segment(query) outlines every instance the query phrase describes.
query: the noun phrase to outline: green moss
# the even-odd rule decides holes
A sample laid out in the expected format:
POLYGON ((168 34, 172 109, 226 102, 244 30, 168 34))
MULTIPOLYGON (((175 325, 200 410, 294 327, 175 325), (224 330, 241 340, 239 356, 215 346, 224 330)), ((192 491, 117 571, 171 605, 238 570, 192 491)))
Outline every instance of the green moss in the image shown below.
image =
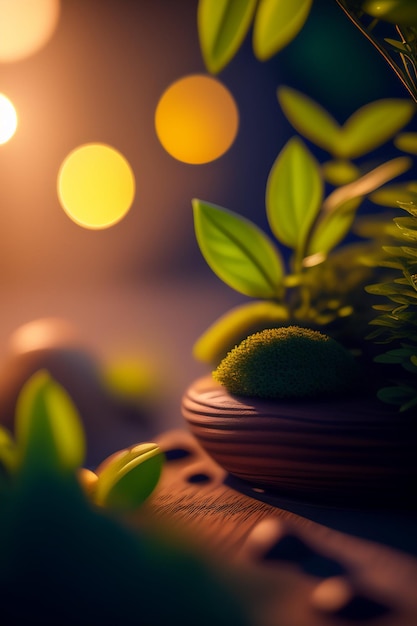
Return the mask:
POLYGON ((265 330, 251 335, 227 354, 213 373, 214 379, 226 387, 231 394, 267 398, 300 398, 339 394, 351 389, 357 377, 357 366, 351 354, 338 342, 320 332, 295 326, 265 330))

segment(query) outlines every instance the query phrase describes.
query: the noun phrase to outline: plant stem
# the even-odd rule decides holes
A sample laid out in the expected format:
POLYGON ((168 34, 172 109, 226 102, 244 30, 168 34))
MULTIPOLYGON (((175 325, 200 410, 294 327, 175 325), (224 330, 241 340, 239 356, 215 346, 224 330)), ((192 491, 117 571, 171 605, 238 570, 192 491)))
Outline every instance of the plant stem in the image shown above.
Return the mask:
MULTIPOLYGON (((355 10, 348 7, 346 0, 336 0, 336 2, 350 20, 359 30, 373 45, 382 56, 406 88, 413 100, 417 103, 417 86, 416 77, 411 75, 410 66, 415 70, 415 61, 411 56, 400 54, 401 59, 404 67, 396 63, 384 46, 371 32, 374 28, 376 24, 374 19, 367 28, 361 21, 360 16, 355 10)), ((406 41, 398 26, 397 30, 401 34, 404 44, 406 41)))

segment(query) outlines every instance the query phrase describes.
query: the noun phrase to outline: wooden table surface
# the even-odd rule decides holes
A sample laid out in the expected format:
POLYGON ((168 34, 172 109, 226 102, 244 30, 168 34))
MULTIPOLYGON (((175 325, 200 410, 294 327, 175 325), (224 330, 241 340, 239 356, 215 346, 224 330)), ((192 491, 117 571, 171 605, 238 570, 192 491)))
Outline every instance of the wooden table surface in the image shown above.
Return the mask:
POLYGON ((365 623, 371 626, 417 626, 417 515, 414 511, 382 510, 359 510, 286 500, 245 484, 227 475, 201 448, 186 430, 174 430, 161 434, 157 440, 167 457, 160 483, 146 505, 153 518, 181 535, 218 569, 219 573, 226 571, 236 583, 236 592, 255 626, 340 626, 355 623, 365 623))

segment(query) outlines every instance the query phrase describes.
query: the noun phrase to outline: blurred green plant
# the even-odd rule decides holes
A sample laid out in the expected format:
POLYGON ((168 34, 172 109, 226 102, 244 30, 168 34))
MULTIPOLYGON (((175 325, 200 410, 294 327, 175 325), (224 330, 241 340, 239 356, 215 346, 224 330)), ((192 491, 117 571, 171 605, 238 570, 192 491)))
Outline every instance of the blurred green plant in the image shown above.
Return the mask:
POLYGON ((373 306, 380 314, 369 323, 376 327, 368 338, 383 344, 394 344, 393 348, 375 357, 376 362, 398 366, 407 373, 392 385, 381 388, 378 393, 378 397, 385 402, 399 406, 401 411, 413 409, 417 406, 417 192, 411 203, 398 202, 399 206, 407 212, 410 216, 394 218, 394 222, 397 227, 398 244, 384 247, 387 257, 383 264, 395 271, 398 276, 390 282, 377 283, 366 287, 369 293, 386 298, 388 302, 373 306))
POLYGON ((101 371, 102 380, 104 385, 114 396, 139 407, 142 407, 154 400, 154 398, 161 394, 161 385, 156 364, 151 364, 148 358, 126 355, 114 355, 108 362, 102 364, 101 371))
POLYGON ((128 513, 141 504, 156 484, 163 456, 154 444, 143 444, 110 457, 96 477, 90 498, 78 480, 85 449, 83 429, 70 398, 46 371, 38 371, 23 387, 17 407, 15 438, 0 427, 0 585, 1 623, 5 625, 38 624, 45 626, 88 626, 148 624, 163 626, 169 623, 212 625, 247 624, 231 581, 172 536, 161 530, 140 527, 128 513))
MULTIPOLYGON (((356 243, 341 245, 352 228, 362 200, 411 167, 411 157, 401 156, 388 161, 365 173, 352 161, 378 147, 399 132, 411 120, 416 107, 410 100, 394 99, 380 100, 360 108, 342 127, 317 103, 293 89, 283 86, 278 89, 278 98, 285 114, 294 127, 307 139, 329 152, 334 161, 320 164, 300 136, 293 136, 279 153, 269 172, 265 194, 266 218, 276 242, 251 221, 227 209, 199 199, 192 201, 197 242, 208 265, 221 280, 240 293, 260 300, 238 306, 215 322, 197 341, 194 347, 194 356, 203 362, 216 363, 235 345, 250 333, 271 326, 293 323, 317 327, 351 315, 356 312, 350 297, 353 291, 370 281, 370 269, 375 263, 375 244, 360 249, 356 243), (277 243, 290 252, 288 268, 277 243), (342 283, 343 268, 349 268, 350 276, 342 283)), ((378 201, 390 206, 391 198, 389 190, 385 186, 385 195, 379 196, 378 201)), ((409 195, 411 182, 400 186, 405 199, 409 195)))
POLYGON ((32 376, 21 390, 16 407, 15 430, 15 439, 4 429, 0 429, 0 463, 3 485, 30 482, 37 476, 57 475, 70 482, 77 476, 83 481, 83 477, 88 477, 88 495, 94 504, 122 511, 129 511, 141 505, 154 489, 159 479, 163 462, 163 455, 158 446, 152 443, 145 443, 121 451, 107 460, 97 469, 97 473, 88 472, 81 467, 85 456, 85 440, 83 428, 75 406, 63 387, 51 378, 47 371, 41 370, 32 376))
MULTIPOLYGON (((314 0, 238 0, 199 0, 197 18, 199 38, 202 55, 207 68, 212 73, 217 74, 234 58, 252 26, 252 45, 255 56, 261 61, 269 59, 292 41, 302 29, 309 15, 314 0)), ((413 99, 417 102, 417 10, 415 0, 335 0, 350 20, 375 47, 399 78, 413 99), (385 37, 386 26, 393 28, 393 37, 385 37), (378 25, 384 25, 384 32, 380 34, 378 25)))

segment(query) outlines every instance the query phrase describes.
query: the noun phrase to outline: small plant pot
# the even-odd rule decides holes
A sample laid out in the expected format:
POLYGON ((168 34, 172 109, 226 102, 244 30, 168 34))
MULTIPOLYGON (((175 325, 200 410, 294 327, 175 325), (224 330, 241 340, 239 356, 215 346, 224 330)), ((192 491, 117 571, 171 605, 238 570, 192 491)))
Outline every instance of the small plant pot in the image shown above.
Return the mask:
POLYGON ((182 413, 191 432, 206 452, 229 473, 256 486, 290 497, 336 505, 357 504, 361 506, 375 504, 389 507, 391 503, 403 503, 406 508, 415 501, 417 470, 416 419, 389 408, 375 398, 350 396, 346 398, 294 401, 266 400, 232 395, 209 376, 197 380, 186 391, 182 400, 182 413))

